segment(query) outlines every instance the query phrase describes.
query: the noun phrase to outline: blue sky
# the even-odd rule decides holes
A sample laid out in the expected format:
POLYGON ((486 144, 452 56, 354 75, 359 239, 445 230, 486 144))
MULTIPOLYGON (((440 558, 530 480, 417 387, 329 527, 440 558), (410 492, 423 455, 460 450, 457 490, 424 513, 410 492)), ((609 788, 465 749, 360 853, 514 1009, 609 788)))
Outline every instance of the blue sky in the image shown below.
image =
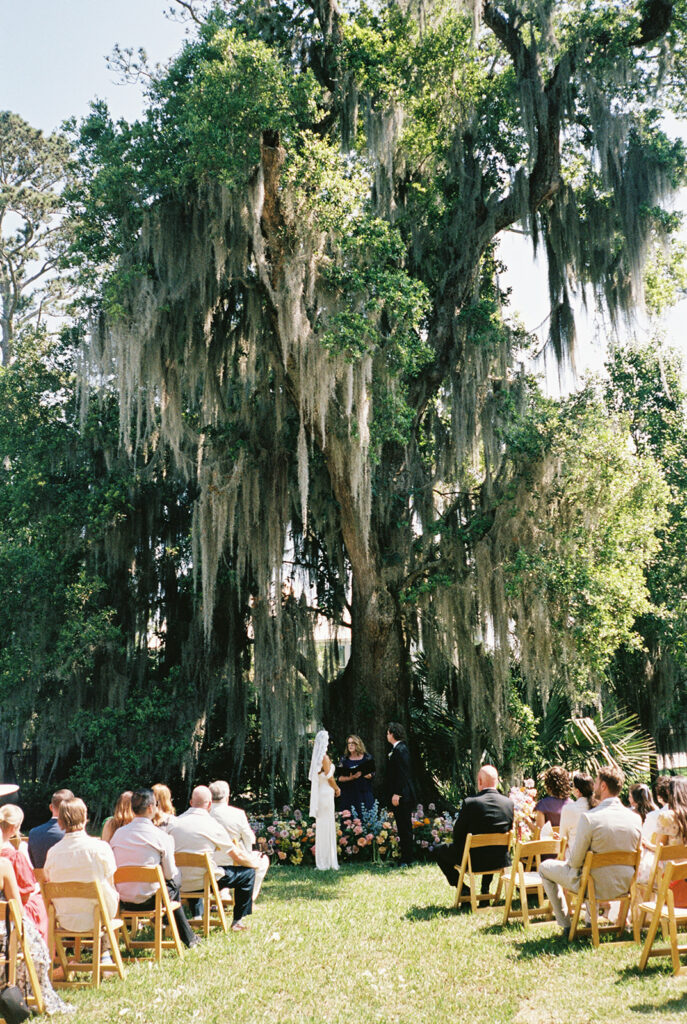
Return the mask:
POLYGON ((36 127, 49 131, 56 129, 66 117, 87 115, 89 102, 96 98, 106 99, 115 115, 133 119, 141 112, 141 92, 138 86, 116 84, 116 77, 107 69, 106 60, 117 42, 122 46, 144 47, 153 63, 166 60, 181 48, 185 27, 164 17, 171 0, 118 0, 111 2, 94 0, 2 0, 2 18, 0 24, 0 109, 12 110, 36 127))

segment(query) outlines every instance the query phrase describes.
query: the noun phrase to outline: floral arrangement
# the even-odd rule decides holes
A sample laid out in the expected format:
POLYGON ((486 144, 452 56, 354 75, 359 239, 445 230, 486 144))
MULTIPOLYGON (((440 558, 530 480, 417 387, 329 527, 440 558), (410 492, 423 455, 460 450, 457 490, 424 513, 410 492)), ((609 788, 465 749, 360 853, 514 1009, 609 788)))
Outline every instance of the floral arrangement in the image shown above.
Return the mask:
POLYGON ((509 793, 510 798, 514 804, 514 828, 516 841, 525 842, 531 840, 534 834, 535 806, 537 794, 533 779, 525 779, 522 787, 512 787, 509 793))
MULTIPOLYGON (((336 814, 336 824, 339 862, 366 861, 380 862, 400 858, 399 840, 393 815, 375 801, 373 808, 359 812, 346 810, 336 814)), ((270 856, 274 863, 314 865, 315 822, 305 818, 301 811, 285 805, 281 814, 277 812, 250 820, 259 845, 270 856)), ((449 815, 436 816, 434 804, 429 804, 427 816, 420 804, 411 817, 417 859, 429 859, 435 847, 452 841, 453 821, 449 815)))

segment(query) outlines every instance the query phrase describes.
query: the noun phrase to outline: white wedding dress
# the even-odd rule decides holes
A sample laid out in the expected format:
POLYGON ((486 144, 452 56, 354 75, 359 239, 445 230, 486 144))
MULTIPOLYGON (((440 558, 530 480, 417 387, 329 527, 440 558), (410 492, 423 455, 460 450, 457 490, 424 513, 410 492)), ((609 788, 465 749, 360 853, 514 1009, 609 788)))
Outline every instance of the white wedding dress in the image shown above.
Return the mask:
POLYGON ((332 765, 326 776, 324 772, 319 773, 317 779, 317 809, 315 817, 316 825, 315 854, 316 866, 317 870, 338 870, 337 843, 335 819, 335 800, 334 791, 327 780, 334 775, 334 765, 332 765))

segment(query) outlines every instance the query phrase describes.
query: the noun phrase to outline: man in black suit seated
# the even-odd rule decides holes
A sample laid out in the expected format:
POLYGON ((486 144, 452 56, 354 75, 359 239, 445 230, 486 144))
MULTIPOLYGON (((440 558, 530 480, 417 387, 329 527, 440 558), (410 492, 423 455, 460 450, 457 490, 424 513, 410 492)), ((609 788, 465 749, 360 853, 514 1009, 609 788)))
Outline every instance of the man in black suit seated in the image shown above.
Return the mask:
POLYGON ((30 830, 28 840, 28 853, 34 868, 43 869, 48 851, 51 847, 55 845, 64 837, 64 833, 58 822, 59 807, 64 800, 74 799, 74 795, 70 789, 62 789, 53 793, 50 805, 51 819, 47 822, 30 830))
POLYGON ((418 802, 412 774, 409 750, 405 742, 405 733, 400 723, 390 722, 387 728, 387 741, 393 746, 388 758, 387 781, 387 789, 390 797, 399 837, 401 853, 401 866, 408 866, 414 861, 414 846, 411 817, 412 811, 418 802))
MULTIPOLYGON (((513 801, 497 792, 498 776, 497 770, 492 765, 485 765, 480 769, 477 779, 478 796, 465 798, 454 825, 453 844, 439 847, 436 852, 436 860, 451 886, 457 886, 459 873, 456 866, 461 864, 467 835, 506 833, 513 827, 514 807, 513 801)), ((471 855, 472 868, 478 871, 491 868, 495 869, 507 866, 511 862, 506 847, 476 848, 471 855)), ((481 892, 487 893, 493 876, 485 873, 482 877, 481 892)))

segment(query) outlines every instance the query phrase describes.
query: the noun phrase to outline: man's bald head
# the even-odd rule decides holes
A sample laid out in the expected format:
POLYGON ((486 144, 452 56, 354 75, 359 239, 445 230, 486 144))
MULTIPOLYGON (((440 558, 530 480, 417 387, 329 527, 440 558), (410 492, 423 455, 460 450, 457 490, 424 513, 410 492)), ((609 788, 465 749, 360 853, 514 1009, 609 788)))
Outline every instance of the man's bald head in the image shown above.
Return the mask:
POLYGON ((194 788, 191 795, 190 804, 191 808, 203 808, 207 810, 211 807, 212 801, 212 797, 210 789, 206 786, 201 785, 194 788))
POLYGON ((477 781, 478 790, 480 791, 487 788, 496 788, 498 783, 498 773, 494 766, 490 765, 483 765, 478 774, 477 781))

